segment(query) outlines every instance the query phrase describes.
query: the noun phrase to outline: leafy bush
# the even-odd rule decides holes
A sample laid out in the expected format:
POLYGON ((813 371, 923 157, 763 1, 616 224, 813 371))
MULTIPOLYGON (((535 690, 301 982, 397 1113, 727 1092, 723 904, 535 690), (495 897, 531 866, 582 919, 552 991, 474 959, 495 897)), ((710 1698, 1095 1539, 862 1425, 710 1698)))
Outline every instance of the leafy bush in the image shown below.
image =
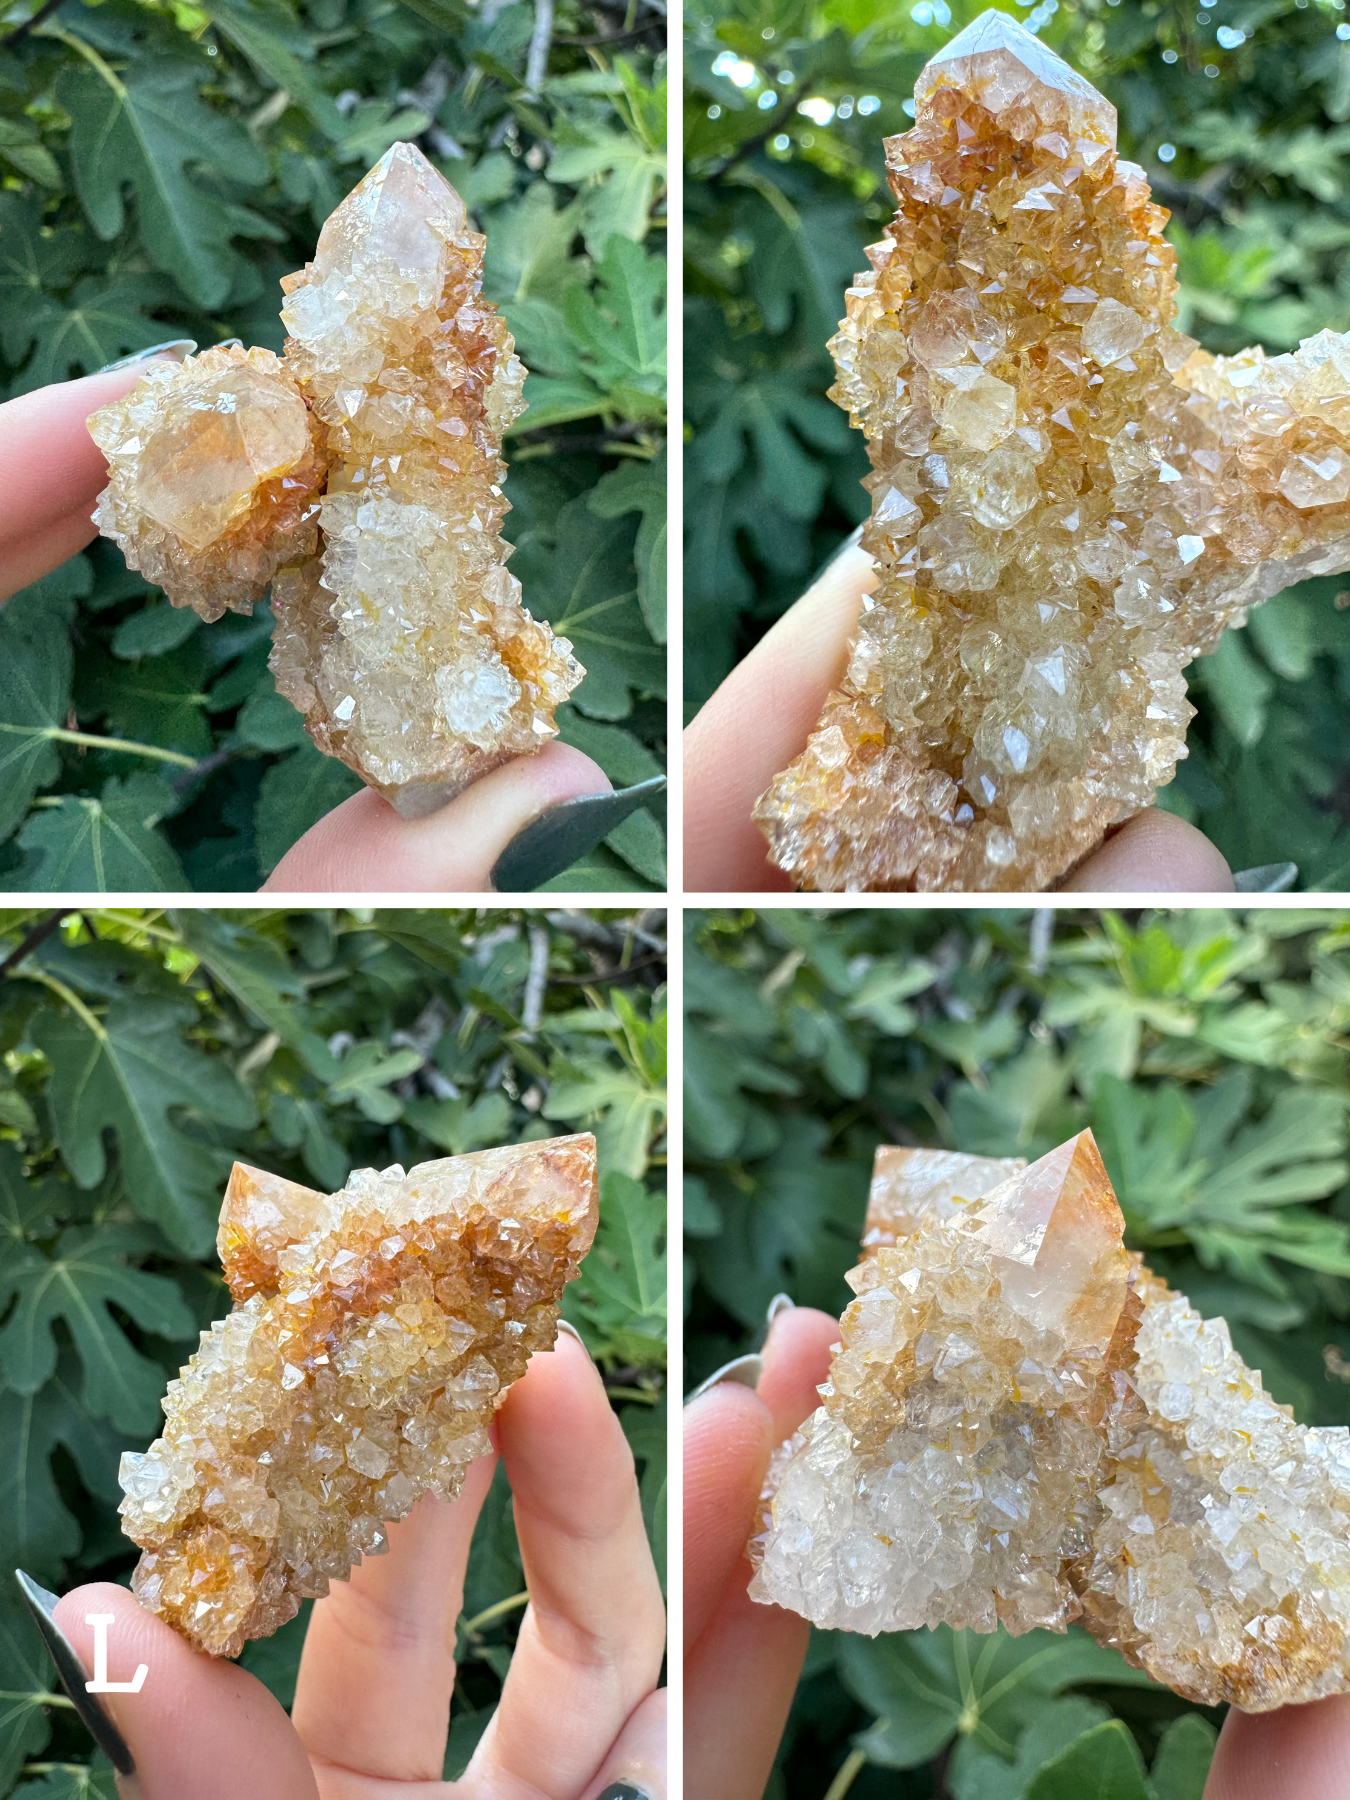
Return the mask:
MULTIPOLYGON (((834 372, 824 347, 842 312, 842 293, 893 209, 884 179, 881 138, 907 129, 914 80, 925 59, 983 8, 980 0, 928 0, 897 10, 877 0, 688 0, 686 402, 693 435, 687 461, 687 698, 699 703, 803 588, 832 548, 866 513, 863 440, 824 396, 834 372)), ((1342 0, 1234 0, 1205 13, 1139 0, 1050 0, 1028 12, 1007 6, 1102 88, 1119 108, 1121 151, 1145 167, 1158 199, 1171 208, 1182 283, 1180 325, 1216 352, 1256 342, 1281 351, 1322 327, 1350 328, 1350 181, 1350 66, 1342 0)), ((1190 756, 1161 802, 1205 829, 1237 868, 1295 860, 1304 888, 1341 889, 1350 870, 1345 754, 1338 725, 1350 684, 1350 622, 1339 608, 1344 579, 1302 582, 1254 613, 1250 629, 1193 666, 1190 756)))
MULTIPOLYGON (((508 442, 511 538, 528 605, 571 637, 589 676, 561 717, 563 737, 592 755, 619 786, 657 772, 664 749, 664 17, 647 1, 556 0, 547 64, 527 71, 537 9, 523 0, 242 0, 67 0, 54 11, 17 0, 0 41, 0 392, 21 393, 174 336, 282 346, 278 277, 305 264, 324 218, 393 140, 416 139, 462 193, 488 237, 485 290, 505 311, 529 366, 528 410, 508 442)), ((173 610, 103 541, 10 603, 0 617, 1 885, 14 890, 254 890, 300 833, 359 785, 345 768, 315 751, 267 673, 268 609, 203 628, 193 612, 173 610)), ((664 888, 662 829, 642 811, 561 881, 568 890, 664 888)))
MULTIPOLYGON (((196 1346, 196 1333, 230 1305, 212 1248, 220 1192, 234 1156, 331 1191, 356 1167, 416 1161, 591 1128, 598 1138, 602 1219, 595 1247, 562 1307, 595 1355, 641 1471, 643 1505, 659 1567, 664 1543, 664 1173, 665 992, 663 915, 334 911, 120 911, 0 913, 0 1683, 0 1794, 45 1800, 94 1792, 113 1800, 111 1773, 64 1702, 50 1700, 51 1665, 12 1585, 16 1565, 53 1587, 128 1577, 137 1553, 119 1533, 117 1457, 154 1436, 164 1384, 196 1346)), ((526 1596, 505 1478, 499 1473, 476 1531, 465 1594, 445 1772, 459 1774, 495 1706, 526 1596)), ((242 1661, 289 1706, 309 1608, 294 1623, 246 1647, 242 1661)))
MULTIPOLYGON (((851 1296, 841 1277, 854 1261, 876 1144, 943 1144, 966 1152, 1035 1157, 1091 1124, 1126 1215, 1128 1241, 1207 1315, 1227 1318, 1239 1351, 1306 1423, 1350 1425, 1350 925, 1344 913, 1273 910, 1141 914, 915 910, 688 914, 686 962, 685 1096, 689 1383, 760 1342, 768 1302, 778 1290, 837 1316, 851 1296)), ((878 1637, 815 1632, 770 1795, 854 1800, 1044 1800, 1090 1790, 1116 1800, 1199 1800, 1219 1713, 1186 1705, 1074 1631, 987 1639, 945 1630, 878 1637), (1086 1778, 1102 1764, 1115 1771, 1098 1787, 1086 1778)))

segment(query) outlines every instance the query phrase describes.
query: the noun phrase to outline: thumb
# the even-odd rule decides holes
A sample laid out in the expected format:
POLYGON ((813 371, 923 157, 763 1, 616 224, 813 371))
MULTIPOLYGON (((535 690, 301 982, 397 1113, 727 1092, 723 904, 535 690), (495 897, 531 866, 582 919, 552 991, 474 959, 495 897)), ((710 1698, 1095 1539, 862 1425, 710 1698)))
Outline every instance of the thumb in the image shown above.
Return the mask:
POLYGON ((1236 888, 1226 859, 1204 835, 1186 821, 1159 808, 1149 808, 1110 834, 1101 846, 1081 862, 1057 888, 1059 892, 1123 893, 1232 893, 1236 888))
MULTIPOLYGON (((555 741, 534 755, 517 758, 481 778, 439 811, 418 820, 404 820, 382 796, 368 789, 349 798, 306 832, 283 858, 263 887, 263 892, 494 892, 493 871, 510 842, 553 809, 583 797, 612 795, 611 783, 596 763, 575 748, 555 741)), ((522 889, 537 887, 595 845, 620 822, 624 806, 617 796, 610 806, 596 806, 591 835, 573 830, 553 834, 559 842, 541 844, 522 872, 515 856, 516 873, 509 885, 522 889)))
POLYGON ((120 1586, 97 1582, 63 1596, 53 1618, 85 1667, 94 1670, 95 1637, 88 1615, 112 1615, 106 1638, 109 1679, 130 1680, 142 1663, 148 1670, 140 1692, 90 1695, 112 1718, 135 1762, 134 1774, 119 1778, 119 1791, 128 1800, 236 1800, 245 1793, 253 1800, 319 1800, 306 1752, 279 1702, 255 1677, 230 1662, 201 1654, 120 1586))

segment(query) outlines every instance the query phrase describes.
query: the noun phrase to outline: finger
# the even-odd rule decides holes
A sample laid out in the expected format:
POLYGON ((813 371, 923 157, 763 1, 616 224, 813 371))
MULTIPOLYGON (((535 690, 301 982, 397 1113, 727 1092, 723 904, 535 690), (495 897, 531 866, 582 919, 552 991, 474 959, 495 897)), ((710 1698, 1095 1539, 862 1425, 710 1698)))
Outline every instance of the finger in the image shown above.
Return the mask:
POLYGON ((497 1421, 501 1450, 512 1487, 516 1528, 530 1596, 500 1703, 463 1778, 462 1791, 477 1800, 544 1794, 563 1800, 588 1792, 603 1757, 638 1704, 655 1688, 664 1649, 664 1608, 644 1528, 631 1452, 594 1365, 578 1341, 561 1334, 554 1352, 533 1357, 527 1375, 510 1390, 497 1421))
POLYGON ((667 1691, 663 1688, 649 1695, 631 1715, 586 1791, 587 1800, 602 1800, 612 1789, 635 1790, 642 1800, 666 1800, 668 1791, 667 1774, 667 1738, 668 1722, 667 1691))
POLYGON ((1232 1707, 1227 1714, 1204 1791, 1204 1800, 1273 1800, 1277 1796, 1297 1796, 1299 1800, 1345 1800, 1350 1753, 1350 1696, 1342 1695, 1305 1705, 1296 1705, 1257 1715, 1245 1714, 1232 1707))
POLYGON ((751 817, 752 807, 773 778, 801 752, 830 692, 842 680, 863 597, 877 582, 870 556, 852 546, 834 560, 811 587, 728 676, 684 733, 685 825, 685 889, 692 891, 782 891, 792 885, 768 860, 765 840, 751 817))
POLYGON ((535 755, 518 757, 479 780, 441 810, 419 820, 403 820, 384 798, 368 789, 350 797, 304 834, 282 859, 263 887, 263 892, 491 892, 491 870, 509 841, 547 809, 564 801, 611 791, 611 784, 597 764, 573 747, 555 741, 535 755))
POLYGON ((113 1615, 107 1634, 109 1679, 129 1680, 141 1663, 149 1670, 140 1693, 99 1695, 126 1742, 136 1765, 135 1775, 120 1783, 122 1794, 146 1800, 240 1800, 318 1800, 318 1791, 302 1746, 279 1702, 256 1678, 230 1662, 203 1655, 119 1586, 99 1582, 64 1595, 55 1610, 55 1619, 90 1671, 94 1668, 94 1632, 87 1615, 113 1615))
POLYGON ((389 1527, 389 1552, 362 1562, 312 1610, 292 1713, 297 1732, 318 1767, 324 1798, 363 1795, 369 1778, 397 1781, 439 1780, 442 1771, 455 1671, 455 1636, 471 1539, 497 1461, 487 1454, 470 1465, 460 1497, 453 1504, 425 1494, 405 1520, 389 1527))
POLYGON ((724 1382, 686 1405, 683 1422, 684 1510, 684 1641, 686 1652, 699 1639, 739 1570, 752 1524, 753 1509, 776 1438, 772 1411, 756 1393, 738 1383, 724 1382))
POLYGON ((1226 860, 1204 835, 1186 821, 1159 808, 1150 808, 1120 827, 1058 886, 1063 892, 1234 892, 1234 881, 1226 860))
MULTIPOLYGON (((810 1638, 807 1622, 793 1613, 752 1601, 746 1591, 749 1564, 739 1559, 685 1666, 685 1778, 687 1791, 707 1800, 758 1800, 769 1777, 810 1638)), ((792 1309, 776 1317, 764 1350, 765 1369, 757 1394, 747 1396, 762 1409, 772 1442, 791 1434, 819 1401, 815 1389, 828 1372, 830 1344, 837 1338, 837 1323, 813 1309, 792 1309)), ((741 1552, 750 1532, 761 1479, 736 1495, 723 1487, 721 1497, 727 1515, 738 1520, 741 1552)), ((701 1459, 694 1463, 685 1451, 685 1519, 700 1482, 717 1482, 715 1463, 701 1459)), ((730 1385, 702 1397, 687 1410, 693 1410, 732 1392, 730 1385)), ((701 1517, 708 1515, 707 1495, 699 1495, 701 1517)))
POLYGON ((839 1341, 840 1321, 817 1309, 793 1307, 776 1314, 763 1351, 765 1369, 756 1390, 775 1415, 775 1445, 788 1438, 821 1403, 817 1389, 828 1377, 832 1347, 839 1341))
POLYGON ((789 1436, 818 1403, 817 1387, 829 1370, 829 1347, 838 1337, 838 1323, 815 1309, 795 1308, 777 1315, 764 1348, 765 1368, 755 1391, 727 1381, 688 1403, 684 1413, 684 1641, 686 1650, 698 1639, 731 1581, 749 1579, 736 1574, 752 1527, 753 1510, 771 1450, 789 1436))
POLYGON ((144 363, 34 390, 0 405, 0 599, 6 598, 73 555, 96 535, 90 514, 107 477, 106 461, 89 436, 86 421, 93 412, 130 392, 146 372, 144 363))

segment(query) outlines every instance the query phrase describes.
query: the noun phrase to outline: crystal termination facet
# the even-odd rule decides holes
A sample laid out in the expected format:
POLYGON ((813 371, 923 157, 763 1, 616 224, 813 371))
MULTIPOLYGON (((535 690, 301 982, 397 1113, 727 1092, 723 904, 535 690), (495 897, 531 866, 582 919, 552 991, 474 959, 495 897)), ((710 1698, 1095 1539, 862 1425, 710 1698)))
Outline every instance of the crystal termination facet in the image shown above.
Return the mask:
POLYGON ((1044 890, 1172 780, 1192 714, 1182 670, 1260 602, 1302 578, 1350 568, 1350 334, 1320 333, 1290 355, 1213 357, 1174 330, 1176 261, 1142 170, 1116 157, 1116 112, 1101 95, 1012 18, 991 10, 955 37, 919 76, 914 127, 885 146, 897 214, 847 296, 847 315, 831 345, 839 373, 831 395, 867 436, 873 509, 862 538, 878 569, 844 677, 802 754, 772 784, 755 809, 775 862, 804 890, 1044 890))
POLYGON ((1100 1641, 1192 1701, 1262 1711, 1350 1690, 1350 1431, 1300 1426, 1234 1351, 1225 1322, 1205 1320, 1123 1247, 1124 1221, 1090 1133, 1083 1133, 1029 1167, 943 1152, 879 1150, 864 1245, 821 1406, 773 1457, 751 1551, 753 1599, 791 1608, 823 1627, 875 1633, 937 1625, 1014 1633, 1081 1622, 1100 1641))
POLYGON ((229 609, 248 613, 270 585, 276 618, 271 663, 280 691, 303 713, 310 736, 411 817, 430 812, 506 759, 536 750, 556 734, 555 710, 583 678, 568 641, 532 619, 505 564, 502 433, 523 410, 524 370, 503 319, 481 293, 484 238, 470 229, 463 201, 413 144, 396 144, 327 220, 307 269, 283 279, 286 355, 220 346, 179 365, 153 364, 131 395, 93 415, 88 429, 109 462, 109 481, 94 516, 101 531, 174 602, 213 620, 229 609))
POLYGON ((167 1390, 164 1433, 143 1454, 126 1452, 121 1465, 123 1530, 144 1550, 131 1584, 139 1599, 199 1648, 214 1655, 237 1656, 246 1640, 269 1635, 367 1555, 387 1549, 386 1522, 403 1518, 424 1492, 456 1498, 469 1463, 490 1447, 486 1429, 506 1388, 523 1374, 530 1356, 555 1342, 560 1295, 592 1241, 597 1219, 594 1137, 581 1135, 468 1154, 415 1167, 358 1171, 332 1196, 236 1163, 222 1209, 217 1246, 236 1307, 202 1335, 201 1347, 167 1390))

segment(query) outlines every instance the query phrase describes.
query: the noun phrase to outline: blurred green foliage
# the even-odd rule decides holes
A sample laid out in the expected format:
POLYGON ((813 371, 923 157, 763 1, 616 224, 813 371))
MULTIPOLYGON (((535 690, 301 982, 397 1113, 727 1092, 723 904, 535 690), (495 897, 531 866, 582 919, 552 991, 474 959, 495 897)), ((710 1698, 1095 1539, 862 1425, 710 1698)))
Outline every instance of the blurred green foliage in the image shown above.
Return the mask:
MULTIPOLYGON (((688 1384, 762 1341, 767 1303, 778 1291, 837 1316, 851 1296, 842 1275, 855 1260, 876 1144, 943 1145, 972 1153, 1037 1157, 1088 1124, 1094 1130, 1127 1220, 1127 1241, 1208 1316, 1225 1316, 1240 1352, 1306 1423, 1350 1425, 1350 917, 1301 909, 1147 913, 861 910, 687 914, 685 1081, 688 1384)), ((1189 1707, 1078 1632, 987 1638, 944 1630, 870 1638, 815 1632, 770 1793, 772 1800, 833 1800, 884 1800, 1062 1800, 1091 1791, 1107 1800, 1200 1800, 1218 1712, 1189 1707)))
MULTIPOLYGON (((687 701, 698 705, 802 589, 836 544, 866 513, 863 439, 824 395, 834 376, 825 345, 841 316, 843 291, 892 211, 883 171, 882 137, 906 130, 914 80, 925 59, 984 8, 980 0, 918 0, 897 9, 876 0, 687 0, 686 364, 688 545, 686 556, 687 701)), ((1259 342, 1276 352, 1323 328, 1350 329, 1350 27, 1343 0, 1218 0, 1206 10, 1162 0, 1047 0, 1033 8, 1006 6, 1106 92, 1119 109, 1121 152, 1145 167, 1157 198, 1170 209, 1182 283, 1180 325, 1216 352, 1259 342)), ((1336 891, 1350 882, 1350 765, 1339 726, 1350 688, 1350 621, 1335 602, 1346 580, 1316 579, 1285 592, 1192 669, 1190 756, 1161 802, 1201 826, 1239 869, 1294 860, 1302 887, 1336 891)))
MULTIPOLYGON (((47 1800, 94 1793, 115 1800, 110 1771, 64 1701, 49 1699, 54 1673, 11 1579, 17 1565, 58 1590, 93 1579, 128 1580, 137 1552, 119 1532, 118 1455, 154 1437, 165 1383, 195 1349, 197 1332, 230 1309, 213 1244, 220 1193, 235 1156, 331 1192, 357 1167, 414 1163, 489 1146, 593 1129, 601 1174, 601 1221, 595 1244, 562 1306, 594 1354, 636 1458, 648 1531, 661 1568, 665 1541, 665 1014, 664 915, 420 911, 0 911, 0 1794, 47 1800)), ((505 1475, 499 1471, 475 1534, 463 1605, 445 1774, 458 1776, 496 1706, 526 1597, 505 1475)), ((309 1607, 273 1637, 247 1644, 241 1661, 290 1706, 309 1607)))
MULTIPOLYGON (((484 290, 505 312, 529 368, 528 409, 508 441, 509 534, 528 606, 570 636, 589 676, 560 718, 563 737, 591 755, 619 786, 658 772, 664 755, 665 15, 647 0, 555 0, 546 61, 530 76, 533 0, 218 0, 66 0, 55 8, 0 0, 0 393, 22 393, 175 336, 282 347, 279 277, 305 264, 325 216, 394 140, 416 139, 463 195, 488 237, 484 290)), ((13 891, 253 891, 303 830, 358 786, 355 776, 315 751, 265 668, 271 623, 267 608, 205 628, 191 611, 175 611, 102 540, 8 604, 0 619, 0 886, 13 891)), ((666 886, 661 803, 632 817, 555 887, 628 891, 666 886)))

